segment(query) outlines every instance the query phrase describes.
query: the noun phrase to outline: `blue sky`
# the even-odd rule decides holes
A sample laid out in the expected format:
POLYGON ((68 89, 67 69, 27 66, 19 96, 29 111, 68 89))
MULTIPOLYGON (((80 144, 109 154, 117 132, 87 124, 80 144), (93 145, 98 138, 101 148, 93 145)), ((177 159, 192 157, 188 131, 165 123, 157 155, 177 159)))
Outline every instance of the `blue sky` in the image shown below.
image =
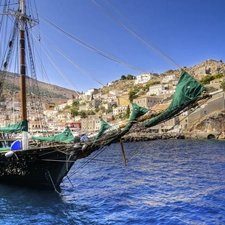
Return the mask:
MULTIPOLYGON (((225 0, 106 0, 58 0, 53 2, 48 0, 36 0, 38 12, 40 13, 40 25, 35 28, 37 33, 41 37, 40 42, 43 47, 45 40, 44 34, 64 53, 84 70, 88 72, 89 76, 69 63, 62 57, 52 50, 58 68, 61 72, 68 82, 64 81, 59 73, 46 58, 44 54, 40 56, 45 62, 45 68, 51 83, 79 91, 86 91, 91 88, 99 88, 114 80, 120 79, 121 75, 131 74, 137 76, 143 71, 150 72, 161 73, 170 69, 177 69, 179 68, 161 56, 151 49, 151 41, 155 44, 180 67, 190 67, 209 59, 221 60, 225 61, 225 0), (73 41, 63 34, 56 31, 43 20, 42 16, 72 35, 86 43, 100 50, 124 63, 129 64, 132 68, 120 64, 106 58, 80 44, 73 41), (94 80, 98 80, 100 84, 94 80)), ((38 79, 45 81, 47 80, 39 75, 38 79)))

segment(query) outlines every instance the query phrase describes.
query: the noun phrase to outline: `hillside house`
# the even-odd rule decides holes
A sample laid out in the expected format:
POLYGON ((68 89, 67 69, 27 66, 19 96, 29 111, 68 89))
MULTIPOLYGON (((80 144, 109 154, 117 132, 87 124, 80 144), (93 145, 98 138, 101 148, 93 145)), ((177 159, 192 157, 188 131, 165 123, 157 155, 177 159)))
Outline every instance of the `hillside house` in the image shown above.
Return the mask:
POLYGON ((157 104, 160 104, 163 100, 163 98, 162 97, 152 96, 141 96, 139 97, 134 99, 133 102, 142 107, 148 108, 148 109, 152 107, 157 104))
POLYGON ((90 89, 84 94, 86 95, 90 95, 91 96, 98 93, 98 89, 94 88, 90 89))
POLYGON ((106 102, 104 103, 108 102, 109 103, 116 102, 117 103, 118 102, 117 98, 118 100, 118 96, 117 95, 108 93, 109 94, 106 94, 102 95, 102 102, 106 102))
POLYGON ((149 91, 145 94, 150 95, 164 95, 173 94, 175 91, 175 89, 166 89, 166 85, 160 84, 158 85, 154 85, 149 87, 149 91))
POLYGON ((130 104, 129 96, 127 92, 124 92, 123 95, 119 96, 118 99, 118 106, 128 106, 126 105, 130 104))
POLYGON ((61 122, 65 122, 71 119, 71 115, 70 110, 66 110, 64 111, 59 112, 61 111, 59 111, 56 115, 57 120, 61 122))
POLYGON ((65 103, 55 106, 54 110, 61 111, 67 106, 67 103, 65 103))
POLYGON ((151 73, 143 73, 137 76, 136 77, 135 84, 141 84, 146 83, 152 79, 152 77, 151 73))
POLYGON ((159 85, 154 85, 149 87, 149 91, 145 94, 150 95, 162 95, 164 93, 165 89, 165 85, 161 84, 157 84, 159 85))
POLYGON ((172 75, 168 75, 163 78, 162 83, 169 83, 167 82, 172 81, 176 80, 176 76, 174 74, 172 75))
POLYGON ((125 114, 127 110, 127 107, 129 106, 120 106, 118 107, 113 109, 113 115, 117 116, 117 115, 121 114, 125 114))

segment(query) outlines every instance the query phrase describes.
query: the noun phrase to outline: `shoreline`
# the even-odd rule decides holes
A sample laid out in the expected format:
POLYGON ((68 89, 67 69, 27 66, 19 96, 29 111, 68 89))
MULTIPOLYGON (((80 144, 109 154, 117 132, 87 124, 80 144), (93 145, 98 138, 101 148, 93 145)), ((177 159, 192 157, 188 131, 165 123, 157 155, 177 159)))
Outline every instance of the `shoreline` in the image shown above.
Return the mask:
POLYGON ((130 133, 124 136, 122 139, 123 142, 132 142, 145 141, 158 140, 163 139, 161 140, 172 139, 194 139, 192 140, 201 139, 208 139, 221 140, 225 140, 225 133, 223 132, 213 132, 209 133, 205 132, 192 132, 172 133, 152 133, 136 132, 132 132, 134 133, 130 133))

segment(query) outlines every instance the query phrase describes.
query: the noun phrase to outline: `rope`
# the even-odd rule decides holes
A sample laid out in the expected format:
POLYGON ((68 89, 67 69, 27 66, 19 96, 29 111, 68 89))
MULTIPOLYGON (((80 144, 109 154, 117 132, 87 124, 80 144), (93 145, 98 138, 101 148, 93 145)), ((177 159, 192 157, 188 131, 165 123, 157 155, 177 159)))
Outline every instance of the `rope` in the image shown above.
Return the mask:
MULTIPOLYGON (((61 55, 69 62, 77 68, 83 72, 98 83, 103 86, 104 86, 104 84, 98 80, 93 76, 82 68, 82 67, 77 64, 70 58, 66 55, 55 45, 44 35, 42 34, 43 36, 51 47, 54 49, 61 55)), ((55 65, 47 54, 45 51, 45 53, 46 55, 54 66, 57 68, 56 65, 55 65)), ((66 80, 68 82, 69 86, 72 81, 69 82, 66 80)), ((57 69, 60 73, 62 75, 60 71, 57 69)), ((45 47, 47 48, 46 45, 45 47)), ((64 78, 65 80, 65 77, 64 78)))
POLYGON ((94 156, 89 159, 85 162, 72 173, 69 177, 70 177, 74 176, 77 172, 83 168, 92 161, 100 154, 105 150, 107 146, 104 146, 98 150, 94 156))
POLYGON ((39 13, 38 13, 40 17, 53 27, 54 29, 59 31, 60 32, 65 35, 72 40, 75 41, 80 44, 93 51, 102 56, 115 62, 119 63, 132 69, 138 71, 142 73, 146 72, 142 70, 134 67, 133 66, 118 59, 90 45, 74 36, 68 32, 59 27, 55 24, 53 23, 45 17, 39 13))
MULTIPOLYGON (((147 38, 155 47, 152 46, 145 41, 139 36, 132 31, 122 23, 114 17, 102 7, 93 0, 91 1, 96 5, 104 12, 115 21, 124 28, 130 33, 138 39, 148 47, 150 48, 162 57, 178 68, 180 69, 181 67, 176 63, 167 55, 160 49, 159 48, 156 44, 154 44, 152 40, 151 40, 147 37, 147 38)), ((124 16, 110 4, 105 0, 114 10, 122 16, 136 29, 143 35, 146 37, 146 35, 142 32, 136 27, 124 16)))

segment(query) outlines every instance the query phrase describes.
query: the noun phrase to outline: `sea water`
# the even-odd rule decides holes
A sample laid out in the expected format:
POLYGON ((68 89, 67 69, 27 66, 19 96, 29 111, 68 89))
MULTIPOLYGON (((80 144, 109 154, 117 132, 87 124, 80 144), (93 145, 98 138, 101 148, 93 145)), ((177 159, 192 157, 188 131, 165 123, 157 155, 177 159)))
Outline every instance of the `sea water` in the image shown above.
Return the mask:
POLYGON ((0 185, 0 224, 8 225, 41 224, 39 225, 62 224, 80 225, 87 224, 114 224, 118 225, 147 224, 217 224, 225 224, 225 142, 212 140, 156 140, 158 141, 124 143, 124 147, 127 161, 126 165, 124 165, 120 144, 114 144, 100 151, 95 152, 87 158, 79 160, 73 166, 69 174, 69 179, 64 179, 61 188, 61 194, 49 191, 38 191, 25 188, 0 185))

